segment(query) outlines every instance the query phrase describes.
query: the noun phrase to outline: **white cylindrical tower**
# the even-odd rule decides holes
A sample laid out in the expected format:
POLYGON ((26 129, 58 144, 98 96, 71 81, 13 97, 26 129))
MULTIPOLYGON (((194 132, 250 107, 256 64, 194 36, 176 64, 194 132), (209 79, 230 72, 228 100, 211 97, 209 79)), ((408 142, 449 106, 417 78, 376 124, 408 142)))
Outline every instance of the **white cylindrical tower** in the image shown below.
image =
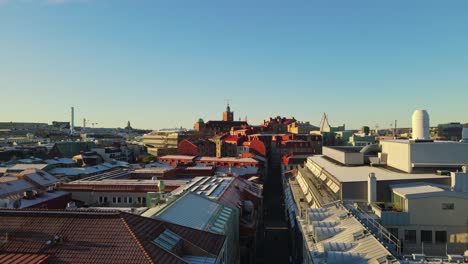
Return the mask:
POLYGON ((369 174, 368 179, 368 204, 371 204, 376 202, 377 198, 377 180, 375 174, 373 172, 369 174))
POLYGON ((430 140, 429 118, 429 116, 426 110, 417 110, 413 113, 412 118, 412 139, 419 140, 430 140))

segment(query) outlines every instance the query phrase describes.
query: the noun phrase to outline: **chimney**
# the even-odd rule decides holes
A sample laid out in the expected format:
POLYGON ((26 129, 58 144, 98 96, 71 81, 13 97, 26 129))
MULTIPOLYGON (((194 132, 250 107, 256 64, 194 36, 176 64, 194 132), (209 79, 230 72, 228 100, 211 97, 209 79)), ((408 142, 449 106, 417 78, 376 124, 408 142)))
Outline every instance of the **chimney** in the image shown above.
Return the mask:
POLYGON ((376 202, 377 196, 377 182, 375 174, 373 172, 369 174, 368 179, 368 204, 371 204, 376 202))
POLYGON ((70 134, 73 134, 74 132, 74 107, 71 107, 71 123, 70 134))

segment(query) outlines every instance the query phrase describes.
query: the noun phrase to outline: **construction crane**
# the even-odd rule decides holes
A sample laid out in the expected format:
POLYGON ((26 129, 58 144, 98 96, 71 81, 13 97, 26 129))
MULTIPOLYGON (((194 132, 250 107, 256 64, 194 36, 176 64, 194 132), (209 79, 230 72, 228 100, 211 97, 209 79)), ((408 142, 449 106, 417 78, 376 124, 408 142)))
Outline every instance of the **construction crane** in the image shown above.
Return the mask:
POLYGON ((320 132, 323 132, 323 129, 325 125, 325 122, 328 126, 329 128, 330 126, 327 115, 324 111, 324 113, 320 123, 320 132))

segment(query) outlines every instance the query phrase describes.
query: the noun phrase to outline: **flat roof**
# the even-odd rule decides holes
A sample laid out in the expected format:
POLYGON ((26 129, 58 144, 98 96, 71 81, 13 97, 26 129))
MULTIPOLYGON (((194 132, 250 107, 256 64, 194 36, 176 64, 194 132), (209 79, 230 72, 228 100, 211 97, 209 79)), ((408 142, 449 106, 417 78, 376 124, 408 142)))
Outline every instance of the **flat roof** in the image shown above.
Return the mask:
POLYGON ((225 162, 243 162, 258 163, 258 161, 252 158, 245 158, 227 157, 219 157, 221 158, 215 157, 202 157, 198 160, 201 161, 206 161, 225 162))
POLYGON ((393 192, 403 197, 408 198, 420 198, 441 196, 450 197, 457 197, 461 198, 468 199, 468 193, 453 191, 443 188, 433 184, 425 183, 409 183, 407 184, 397 184, 391 186, 393 192))
POLYGON ((341 182, 358 182, 367 181, 368 176, 372 171, 375 175, 378 181, 395 180, 410 180, 414 179, 418 180, 423 179, 441 179, 450 178, 450 176, 439 175, 427 173, 407 173, 395 171, 380 167, 362 166, 351 167, 339 165, 332 162, 328 160, 322 155, 318 156, 314 156, 308 157, 308 163, 312 162, 319 166, 321 170, 325 170, 332 175, 341 182))
POLYGON ((196 156, 180 155, 167 155, 165 156, 159 157, 160 160, 168 159, 172 159, 189 160, 193 160, 196 156))
POLYGON ((435 192, 440 192, 444 191, 444 189, 434 186, 430 185, 426 184, 428 185, 416 185, 399 187, 393 188, 394 192, 403 196, 405 196, 413 194, 430 193, 435 192))
POLYGON ((414 140, 406 139, 392 139, 388 140, 382 140, 381 143, 386 143, 390 142, 391 143, 410 144, 422 144, 420 145, 427 144, 464 144, 457 141, 436 140, 432 141, 425 141, 415 142, 414 140))
POLYGON ((134 173, 164 173, 173 170, 173 168, 171 167, 145 167, 147 168, 137 169, 130 172, 134 173))
MULTIPOLYGON (((79 180, 67 183, 67 185, 76 185, 74 184, 81 185, 152 185, 156 186, 158 182, 151 180, 129 179, 106 179, 98 181, 80 180, 79 180)), ((166 186, 181 186, 186 184, 190 181, 188 180, 160 180, 163 181, 166 186)))
POLYGON ((346 153, 360 153, 360 152, 363 148, 364 147, 360 147, 344 146, 325 146, 322 148, 327 148, 335 150, 346 153))

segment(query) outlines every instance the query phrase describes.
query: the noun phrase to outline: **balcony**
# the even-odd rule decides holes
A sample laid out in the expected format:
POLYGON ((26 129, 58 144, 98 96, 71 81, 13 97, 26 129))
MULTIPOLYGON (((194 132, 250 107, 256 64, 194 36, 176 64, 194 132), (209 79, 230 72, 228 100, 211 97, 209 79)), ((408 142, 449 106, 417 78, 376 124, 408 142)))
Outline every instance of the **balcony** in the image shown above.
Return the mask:
POLYGON ((395 208, 391 205, 383 203, 372 203, 371 207, 374 213, 380 218, 381 222, 382 225, 387 226, 397 225, 398 226, 405 225, 409 225, 410 221, 410 216, 408 212, 404 212, 397 208, 395 208))

